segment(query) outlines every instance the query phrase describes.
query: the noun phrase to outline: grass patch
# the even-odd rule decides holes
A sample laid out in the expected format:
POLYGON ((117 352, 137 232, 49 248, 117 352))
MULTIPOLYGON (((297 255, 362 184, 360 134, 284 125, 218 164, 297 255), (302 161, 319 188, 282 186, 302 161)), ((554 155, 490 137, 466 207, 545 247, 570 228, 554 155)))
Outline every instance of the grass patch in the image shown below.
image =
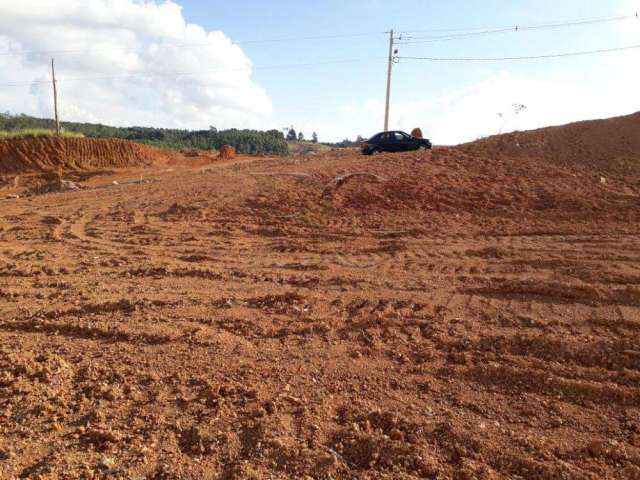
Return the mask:
MULTIPOLYGON (((24 130, 6 131, 0 131, 0 140, 5 139, 18 139, 27 138, 50 137, 55 137, 56 135, 55 130, 45 129, 22 129, 24 130)), ((63 131, 59 136, 66 138, 80 138, 85 136, 80 133, 63 131)))
POLYGON ((311 153, 309 152, 320 153, 330 151, 332 150, 332 147, 325 145, 321 143, 314 143, 305 141, 299 142, 287 141, 290 155, 305 155, 311 153))

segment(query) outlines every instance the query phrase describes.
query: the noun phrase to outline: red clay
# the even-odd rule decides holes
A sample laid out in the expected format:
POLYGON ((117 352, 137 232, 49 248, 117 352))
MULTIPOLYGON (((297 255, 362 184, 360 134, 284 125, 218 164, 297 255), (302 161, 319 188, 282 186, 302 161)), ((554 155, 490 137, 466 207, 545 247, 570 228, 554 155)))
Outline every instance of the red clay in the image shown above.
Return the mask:
POLYGON ((621 146, 613 131, 632 130, 638 116, 600 123, 609 135, 599 135, 597 123, 518 135, 519 139, 542 138, 545 146, 509 153, 513 136, 424 153, 362 157, 354 150, 338 150, 317 156, 220 162, 205 169, 176 168, 152 182, 0 202, 0 478, 297 479, 640 479, 640 207, 640 147, 621 146), (593 134, 608 143, 592 150, 584 148, 593 134), (627 158, 624 170, 614 159, 627 158))
POLYGON ((519 132, 491 137, 461 146, 461 150, 471 154, 501 158, 517 159, 528 158, 550 164, 567 167, 574 166, 585 173, 590 169, 604 169, 622 174, 629 173, 637 173, 640 169, 640 165, 637 160, 640 149, 640 112, 631 115, 602 120, 585 121, 559 127, 550 127, 531 131, 519 132))
POLYGON ((219 156, 220 159, 232 159, 236 157, 236 151, 234 147, 229 145, 222 145, 224 146, 220 149, 219 156))
POLYGON ((60 169, 67 170, 89 170, 115 168, 129 168, 163 163, 167 163, 167 155, 161 150, 125 140, 111 139, 68 138, 40 137, 36 138, 0 140, 0 175, 29 173, 60 169))

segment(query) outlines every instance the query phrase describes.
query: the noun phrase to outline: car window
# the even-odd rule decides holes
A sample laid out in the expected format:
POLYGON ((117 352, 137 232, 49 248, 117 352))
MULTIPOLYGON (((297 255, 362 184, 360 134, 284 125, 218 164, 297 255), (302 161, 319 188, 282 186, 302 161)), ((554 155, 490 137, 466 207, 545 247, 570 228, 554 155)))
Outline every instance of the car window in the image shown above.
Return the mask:
POLYGON ((399 132, 395 132, 394 135, 396 141, 404 141, 407 139, 399 132))

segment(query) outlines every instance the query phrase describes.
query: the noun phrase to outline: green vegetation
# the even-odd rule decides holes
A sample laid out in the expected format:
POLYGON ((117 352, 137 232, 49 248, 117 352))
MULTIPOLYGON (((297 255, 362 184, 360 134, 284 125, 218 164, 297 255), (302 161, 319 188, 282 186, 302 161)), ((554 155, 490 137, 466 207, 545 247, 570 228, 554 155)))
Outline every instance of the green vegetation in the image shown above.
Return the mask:
MULTIPOLYGON (((25 138, 46 137, 52 137, 56 135, 55 130, 30 128, 32 129, 13 130, 9 131, 4 130, 0 130, 0 140, 5 139, 25 138)), ((61 132, 61 137, 72 138, 84 137, 83 134, 75 132, 65 131, 61 132)))
POLYGON ((298 138, 297 134, 295 130, 292 125, 288 131, 287 135, 286 136, 286 140, 289 142, 294 142, 298 140, 298 138))
MULTIPOLYGON (((116 138, 129 140, 162 148, 181 150, 185 149, 218 150, 225 144, 232 145, 239 154, 255 154, 288 155, 288 148, 283 133, 277 130, 264 131, 231 129, 219 131, 213 127, 208 130, 196 131, 142 127, 115 127, 98 124, 67 122, 62 122, 61 125, 66 132, 75 132, 89 138, 116 138)), ((6 113, 0 115, 0 130, 9 133, 35 129, 40 130, 51 130, 55 128, 54 120, 37 118, 24 115, 13 115, 6 113)))
POLYGON ((306 141, 298 142, 299 141, 291 142, 289 142, 289 151, 291 155, 306 155, 312 152, 316 153, 320 153, 329 151, 333 148, 325 144, 306 141))
POLYGON ((336 148, 348 148, 359 147, 362 142, 366 140, 365 139, 359 135, 358 136, 355 141, 353 141, 347 138, 345 139, 340 142, 332 143, 325 142, 326 144, 336 148))

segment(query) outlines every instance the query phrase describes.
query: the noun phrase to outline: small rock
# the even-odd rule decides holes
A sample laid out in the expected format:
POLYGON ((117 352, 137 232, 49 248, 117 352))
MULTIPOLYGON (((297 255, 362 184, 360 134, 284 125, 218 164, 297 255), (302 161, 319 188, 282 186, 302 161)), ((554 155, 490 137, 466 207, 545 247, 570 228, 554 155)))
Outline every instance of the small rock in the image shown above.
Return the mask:
POLYGON ((113 458, 109 457, 103 457, 99 465, 100 467, 105 469, 112 470, 115 468, 116 464, 115 460, 113 458))

